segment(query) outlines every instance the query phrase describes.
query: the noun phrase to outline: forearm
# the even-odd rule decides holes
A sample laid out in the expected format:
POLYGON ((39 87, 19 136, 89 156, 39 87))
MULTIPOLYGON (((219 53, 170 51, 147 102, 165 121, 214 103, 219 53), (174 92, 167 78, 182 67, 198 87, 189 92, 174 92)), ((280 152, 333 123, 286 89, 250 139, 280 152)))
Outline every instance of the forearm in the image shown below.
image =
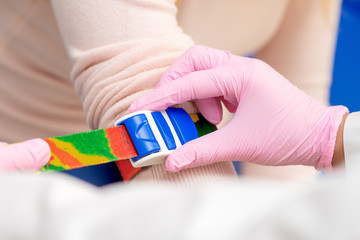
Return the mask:
POLYGON ((106 1, 81 3, 77 1, 52 0, 52 4, 68 53, 73 65, 71 76, 75 88, 83 103, 89 125, 92 129, 110 127, 116 119, 125 114, 130 103, 141 96, 149 89, 153 88, 162 74, 169 65, 193 43, 189 37, 183 34, 176 21, 176 8, 172 0, 154 1, 106 1))
MULTIPOLYGON (((52 0, 53 6, 68 52, 73 64, 71 77, 77 92, 81 98, 89 126, 94 129, 109 127, 121 116, 126 114, 128 108, 131 103, 157 84, 162 74, 183 52, 193 44, 192 40, 180 30, 177 24, 176 17, 176 8, 173 1, 169 0, 155 1, 92 1, 85 5, 77 1, 65 0, 52 0)), ((188 182, 191 186, 193 175, 201 177, 204 173, 215 177, 222 170, 215 166, 210 166, 200 170, 193 170, 183 174, 182 177, 169 176, 161 166, 148 168, 140 174, 139 178, 150 180, 167 180, 178 182, 188 182)), ((234 169, 230 165, 225 175, 235 176, 234 169)))
POLYGON ((282 74, 294 84, 319 101, 328 105, 328 94, 331 81, 331 76, 339 15, 341 1, 337 0, 333 1, 327 1, 326 5, 319 1, 311 1, 301 4, 293 0, 289 6, 287 13, 282 22, 283 22, 278 32, 274 37, 257 55, 257 57, 264 60, 282 74))

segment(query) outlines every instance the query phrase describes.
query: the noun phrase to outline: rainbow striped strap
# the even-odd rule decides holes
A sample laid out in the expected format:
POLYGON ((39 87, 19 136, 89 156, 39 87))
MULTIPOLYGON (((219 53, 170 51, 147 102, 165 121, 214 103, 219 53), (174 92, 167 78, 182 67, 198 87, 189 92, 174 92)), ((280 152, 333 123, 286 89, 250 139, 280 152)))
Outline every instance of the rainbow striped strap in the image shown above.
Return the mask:
POLYGON ((51 152, 51 156, 49 162, 40 170, 49 172, 66 170, 105 163, 120 160, 128 159, 138 155, 126 129, 125 126, 118 126, 109 128, 74 134, 70 135, 44 139, 49 145, 51 152))
MULTIPOLYGON (((119 126, 75 134, 57 137, 44 139, 48 144, 51 150, 51 156, 49 162, 40 171, 50 172, 67 170, 100 164, 115 161, 124 180, 125 181, 132 179, 137 174, 141 171, 141 168, 134 168, 128 159, 139 156, 125 125, 119 125, 119 126)), ((191 114, 190 116, 195 125, 199 136, 202 136, 217 129, 215 126, 205 120, 201 114, 191 114)))

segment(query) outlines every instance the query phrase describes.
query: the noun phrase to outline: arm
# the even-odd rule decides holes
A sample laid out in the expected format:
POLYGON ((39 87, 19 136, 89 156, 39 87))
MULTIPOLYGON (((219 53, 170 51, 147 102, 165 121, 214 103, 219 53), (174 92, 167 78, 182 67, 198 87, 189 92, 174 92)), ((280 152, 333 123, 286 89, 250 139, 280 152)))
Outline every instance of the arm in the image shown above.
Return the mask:
POLYGON ((292 0, 288 7, 287 12, 277 33, 266 46, 257 53, 256 57, 265 61, 290 80, 294 84, 307 93, 324 104, 328 104, 328 95, 331 79, 332 69, 339 17, 341 0, 327 1, 311 1, 301 2, 292 0))
POLYGON ((182 32, 176 21, 176 8, 172 0, 154 1, 90 1, 52 0, 52 5, 64 42, 73 66, 71 74, 71 78, 74 83, 76 91, 81 98, 89 126, 94 129, 112 126, 114 121, 126 113, 128 105, 155 85, 163 72, 185 49, 192 45, 191 39, 182 32))
POLYGON ((266 44, 277 32, 291 0, 270 0, 248 1, 241 0, 237 1, 212 1, 210 2, 187 0, 180 1, 179 10, 177 17, 180 25, 183 29, 185 33, 189 34, 197 44, 230 51, 235 54, 243 56, 254 54, 266 44))
MULTIPOLYGON (((64 42, 73 65, 71 76, 77 92, 82 100, 88 123, 91 128, 102 128, 111 126, 119 117, 127 113, 127 109, 130 104, 156 85, 162 74, 178 56, 194 43, 187 35, 183 34, 176 21, 176 8, 173 0, 128 1, 89 1, 53 0, 52 4, 64 42)), ((213 166, 208 166, 178 174, 170 174, 164 171, 163 166, 158 165, 144 169, 136 178, 153 181, 157 179, 186 183, 192 185, 193 179, 217 178, 218 175, 236 176, 231 163, 224 163, 213 166)), ((182 106, 191 113, 195 111, 193 105, 188 103, 182 106)))

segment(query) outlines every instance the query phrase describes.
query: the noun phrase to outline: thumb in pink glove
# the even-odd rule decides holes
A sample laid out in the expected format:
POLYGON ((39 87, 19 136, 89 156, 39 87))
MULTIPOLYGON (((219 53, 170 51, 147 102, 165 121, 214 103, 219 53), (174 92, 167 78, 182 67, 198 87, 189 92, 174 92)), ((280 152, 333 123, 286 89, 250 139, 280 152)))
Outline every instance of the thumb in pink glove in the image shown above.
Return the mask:
POLYGON ((130 107, 130 111, 145 110, 163 110, 170 106, 194 99, 200 111, 210 122, 217 123, 221 120, 222 113, 220 101, 223 101, 225 105, 231 112, 235 112, 232 120, 223 128, 186 144, 168 156, 165 166, 166 170, 173 172, 186 168, 209 164, 220 161, 246 161, 264 165, 305 165, 314 166, 318 169, 330 167, 338 128, 342 120, 343 115, 348 112, 347 108, 342 106, 327 107, 319 103, 292 84, 263 61, 231 55, 229 52, 217 50, 201 46, 195 46, 182 55, 163 75, 156 89, 133 103, 130 107))
POLYGON ((39 169, 43 166, 49 161, 50 157, 50 149, 48 145, 44 140, 40 139, 34 139, 23 142, 14 144, 8 144, 0 141, 0 171, 5 172, 3 171, 26 170, 35 170, 39 169))

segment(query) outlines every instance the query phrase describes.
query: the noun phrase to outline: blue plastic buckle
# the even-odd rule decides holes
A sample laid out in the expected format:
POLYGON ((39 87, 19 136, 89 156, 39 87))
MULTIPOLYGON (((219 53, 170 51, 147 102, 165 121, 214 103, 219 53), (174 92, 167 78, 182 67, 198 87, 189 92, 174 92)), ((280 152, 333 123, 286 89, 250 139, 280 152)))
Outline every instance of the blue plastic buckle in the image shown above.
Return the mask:
POLYGON ((114 125, 117 126, 124 124, 126 127, 137 151, 138 155, 137 157, 130 159, 130 161, 134 167, 141 167, 164 163, 167 156, 177 148, 190 141, 198 137, 198 133, 195 125, 191 118, 185 110, 180 108, 168 108, 167 110, 159 112, 153 111, 140 111, 129 114, 116 121, 114 125))

